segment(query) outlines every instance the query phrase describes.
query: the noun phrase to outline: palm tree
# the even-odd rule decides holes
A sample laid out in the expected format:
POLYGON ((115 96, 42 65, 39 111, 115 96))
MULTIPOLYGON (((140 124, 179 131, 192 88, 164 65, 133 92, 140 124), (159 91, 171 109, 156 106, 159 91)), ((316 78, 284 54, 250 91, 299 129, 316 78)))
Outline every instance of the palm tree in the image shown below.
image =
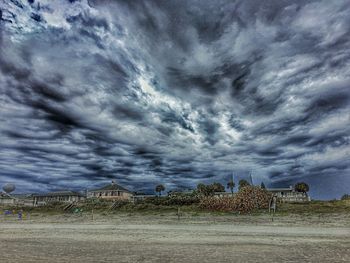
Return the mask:
POLYGON ((225 191, 225 187, 220 183, 215 182, 212 184, 208 186, 211 187, 214 193, 215 192, 223 192, 225 191))
POLYGON ((156 186, 155 191, 160 194, 158 195, 161 196, 161 192, 165 190, 165 187, 161 184, 160 184, 156 186))
POLYGON ((235 184, 233 180, 230 180, 227 184, 227 188, 230 189, 230 190, 233 196, 233 192, 235 185, 235 184))
POLYGON ((309 190, 309 185, 304 182, 301 182, 297 183, 294 187, 295 191, 304 193, 306 194, 309 190))
POLYGON ((250 186, 250 184, 247 180, 243 179, 242 178, 239 182, 239 190, 240 190, 245 187, 248 186, 250 186))
POLYGON ((213 194, 213 188, 208 185, 202 184, 204 183, 199 183, 197 186, 197 193, 202 196, 209 196, 213 194))

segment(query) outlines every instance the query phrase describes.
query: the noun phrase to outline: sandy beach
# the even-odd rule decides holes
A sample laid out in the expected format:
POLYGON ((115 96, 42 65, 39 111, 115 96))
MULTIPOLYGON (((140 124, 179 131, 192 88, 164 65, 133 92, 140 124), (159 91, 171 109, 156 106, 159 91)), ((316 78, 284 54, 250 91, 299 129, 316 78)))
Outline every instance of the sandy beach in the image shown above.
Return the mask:
POLYGON ((1 262, 350 262, 350 227, 343 224, 321 224, 310 221, 303 224, 289 224, 280 220, 262 223, 264 218, 256 217, 249 222, 242 217, 228 218, 223 217, 220 221, 197 219, 177 221, 173 218, 154 218, 146 216, 134 216, 129 219, 125 216, 115 216, 107 219, 101 215, 96 221, 91 222, 85 218, 69 218, 64 221, 55 216, 40 220, 16 221, 1 221, 0 226, 0 248, 1 262))

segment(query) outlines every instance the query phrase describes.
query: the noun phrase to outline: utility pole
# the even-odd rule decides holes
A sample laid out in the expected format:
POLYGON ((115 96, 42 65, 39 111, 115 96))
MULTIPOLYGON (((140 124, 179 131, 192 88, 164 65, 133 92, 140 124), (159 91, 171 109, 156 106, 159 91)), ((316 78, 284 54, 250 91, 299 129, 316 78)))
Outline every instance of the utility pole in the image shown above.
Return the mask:
POLYGON ((250 173, 250 178, 251 184, 253 187, 254 183, 253 185, 252 171, 250 173))

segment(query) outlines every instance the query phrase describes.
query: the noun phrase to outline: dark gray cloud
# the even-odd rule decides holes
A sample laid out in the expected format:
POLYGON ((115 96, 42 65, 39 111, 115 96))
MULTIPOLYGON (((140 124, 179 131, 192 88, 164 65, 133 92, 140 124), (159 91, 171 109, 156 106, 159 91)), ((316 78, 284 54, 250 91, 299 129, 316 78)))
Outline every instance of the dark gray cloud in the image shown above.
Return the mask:
POLYGON ((199 182, 226 181, 233 171, 239 179, 253 171, 254 182, 270 185, 289 185, 301 180, 309 182, 314 195, 320 198, 338 197, 345 191, 344 184, 349 186, 350 82, 350 5, 348 1, 144 1, 93 1, 11 0, 0 3, 0 89, 1 93, 0 126, 0 183, 13 182, 26 191, 38 191, 48 189, 89 187, 114 178, 132 189, 146 191, 161 181, 168 188, 193 186, 199 182), (323 185, 333 180, 332 187, 322 192, 323 185))

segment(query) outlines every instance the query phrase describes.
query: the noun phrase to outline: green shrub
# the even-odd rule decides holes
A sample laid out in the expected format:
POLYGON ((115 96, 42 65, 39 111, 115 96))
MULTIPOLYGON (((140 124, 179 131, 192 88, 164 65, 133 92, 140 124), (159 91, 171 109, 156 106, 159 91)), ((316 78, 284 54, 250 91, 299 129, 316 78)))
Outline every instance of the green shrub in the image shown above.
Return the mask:
POLYGON ((350 195, 348 194, 344 194, 341 198, 341 200, 350 200, 350 195))
POLYGON ((156 197, 148 198, 140 202, 143 203, 151 204, 155 205, 172 206, 186 206, 194 204, 198 204, 200 200, 198 196, 182 194, 175 194, 177 195, 173 195, 165 197, 156 197))

